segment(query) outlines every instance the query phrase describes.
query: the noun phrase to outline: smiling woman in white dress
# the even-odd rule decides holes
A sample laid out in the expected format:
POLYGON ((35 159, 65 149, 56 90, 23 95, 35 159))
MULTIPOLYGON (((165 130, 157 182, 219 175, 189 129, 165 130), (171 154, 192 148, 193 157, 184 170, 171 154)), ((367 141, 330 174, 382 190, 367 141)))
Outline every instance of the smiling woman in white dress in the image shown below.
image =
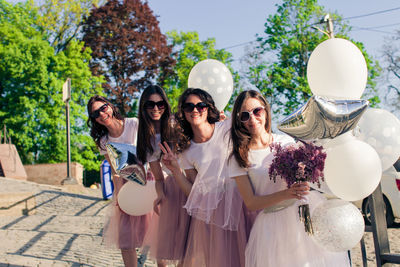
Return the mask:
POLYGON ((167 97, 164 91, 160 86, 154 85, 150 85, 142 93, 139 104, 139 122, 137 148, 137 158, 143 162, 149 162, 150 167, 156 181, 156 186, 157 198, 154 202, 154 212, 160 216, 153 216, 144 244, 150 246, 150 255, 157 259, 158 267, 166 266, 169 263, 178 264, 183 261, 187 236, 190 222, 190 218, 183 206, 187 200, 186 196, 177 184, 170 171, 161 164, 161 151, 158 143, 168 140, 173 146, 174 134, 174 123, 167 97))
MULTIPOLYGON (((128 214, 121 210, 118 204, 117 198, 119 191, 122 187, 128 181, 116 175, 115 170, 112 169, 114 186, 113 199, 109 207, 106 221, 103 232, 103 237, 105 245, 118 248, 120 249, 125 266, 133 267, 137 267, 137 259, 136 248, 141 247, 150 221, 152 212, 141 216, 133 216, 128 214)), ((135 118, 123 118, 116 107, 107 99, 101 96, 95 95, 88 100, 87 108, 89 116, 87 123, 90 129, 90 134, 97 145, 102 155, 110 162, 105 146, 107 142, 125 143, 136 146, 137 133, 138 127, 138 120, 135 118)))
POLYGON ((200 89, 189 88, 180 96, 176 118, 181 129, 179 141, 180 165, 168 145, 164 143, 163 152, 163 162, 172 172, 182 190, 188 195, 188 199, 184 207, 192 217, 186 248, 186 252, 183 267, 197 267, 201 266, 214 267, 244 267, 244 252, 250 227, 249 220, 241 198, 234 181, 227 176, 226 164, 229 153, 228 149, 230 120, 219 121, 220 112, 216 108, 213 100, 208 93, 200 89), (185 174, 182 173, 181 168, 184 170, 185 174))
POLYGON ((325 251, 317 245, 305 231, 303 223, 298 219, 298 204, 297 200, 307 196, 311 211, 325 199, 317 192, 310 192, 307 182, 293 184, 289 189, 284 179, 271 180, 268 175, 268 170, 274 156, 269 146, 273 142, 279 142, 283 145, 294 142, 289 136, 271 134, 271 114, 269 104, 259 92, 251 90, 242 92, 236 99, 232 114, 231 138, 233 147, 232 156, 229 161, 229 176, 235 179, 240 193, 246 206, 251 210, 265 209, 258 215, 251 231, 245 254, 246 267, 297 267, 349 266, 349 261, 347 253, 334 253, 325 251))

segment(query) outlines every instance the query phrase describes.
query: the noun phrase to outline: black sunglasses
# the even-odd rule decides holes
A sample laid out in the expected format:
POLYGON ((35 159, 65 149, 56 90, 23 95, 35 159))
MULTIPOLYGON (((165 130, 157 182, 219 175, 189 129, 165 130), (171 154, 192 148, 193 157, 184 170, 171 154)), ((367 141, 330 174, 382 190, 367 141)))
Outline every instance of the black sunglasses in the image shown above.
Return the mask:
POLYGON ((106 103, 104 104, 98 109, 92 112, 90 116, 95 119, 96 119, 100 116, 100 112, 105 112, 106 108, 107 110, 108 104, 106 103))
POLYGON ((166 105, 166 102, 163 100, 157 102, 153 101, 149 101, 151 100, 144 102, 144 108, 147 109, 154 109, 155 106, 159 107, 157 108, 160 109, 164 109, 166 105))
POLYGON ((200 102, 196 104, 195 104, 188 102, 183 104, 182 108, 184 112, 191 112, 196 108, 198 112, 201 112, 208 107, 208 104, 204 103, 205 102, 200 102))
POLYGON ((240 120, 241 122, 245 122, 249 120, 251 115, 252 114, 257 117, 260 117, 262 113, 263 110, 264 112, 264 107, 258 107, 250 111, 244 111, 240 113, 240 120))

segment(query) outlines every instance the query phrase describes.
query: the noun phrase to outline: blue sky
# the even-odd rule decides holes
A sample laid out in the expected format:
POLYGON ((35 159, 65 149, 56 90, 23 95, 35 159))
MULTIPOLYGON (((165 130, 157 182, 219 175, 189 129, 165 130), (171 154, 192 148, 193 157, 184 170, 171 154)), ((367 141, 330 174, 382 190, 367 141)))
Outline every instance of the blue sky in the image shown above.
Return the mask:
MULTIPOLYGON (((247 1, 241 0, 149 0, 148 2, 160 22, 160 27, 163 33, 175 29, 179 31, 197 31, 202 40, 213 36, 217 43, 217 48, 228 48, 236 60, 244 54, 244 46, 239 45, 254 40, 257 33, 262 33, 267 16, 276 12, 276 3, 281 5, 282 1, 270 0, 251 0, 247 1), (237 45, 237 47, 229 48, 237 45)), ((369 54, 379 59, 384 42, 384 38, 394 34, 396 29, 400 29, 400 8, 394 11, 347 20, 349 24, 355 28, 350 34, 353 39, 363 42, 369 54), (396 24, 390 27, 386 25, 396 24)), ((319 5, 325 6, 327 11, 336 11, 345 18, 369 14, 400 7, 400 1, 396 0, 318 0, 319 5)))

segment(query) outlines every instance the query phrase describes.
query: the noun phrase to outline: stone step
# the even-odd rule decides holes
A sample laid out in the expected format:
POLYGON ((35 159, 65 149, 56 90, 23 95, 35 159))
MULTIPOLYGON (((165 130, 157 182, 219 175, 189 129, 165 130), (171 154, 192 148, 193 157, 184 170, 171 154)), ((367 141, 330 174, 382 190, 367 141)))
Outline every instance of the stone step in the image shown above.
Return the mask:
MULTIPOLYGON (((14 229, 10 230, 0 230, 0 240, 13 240, 13 242, 4 243, 0 243, 0 253, 2 256, 0 259, 0 267, 3 262, 9 264, 25 266, 94 266, 98 267, 119 266, 123 266, 121 255, 119 249, 111 249, 102 245, 102 237, 98 235, 54 232, 41 230, 37 231, 30 231, 14 229)), ((147 260, 144 266, 149 267, 156 267, 155 261, 147 260)))
POLYGON ((28 210, 33 209, 36 205, 35 197, 35 192, 6 192, 8 193, 2 192, 4 193, 0 193, 0 216, 6 215, 11 216, 23 215, 27 213, 28 210))
POLYGON ((21 230, 39 232, 45 232, 63 234, 71 234, 92 235, 101 236, 101 232, 105 221, 105 216, 83 216, 61 215, 40 215, 18 216, 5 216, 1 217, 0 226, 0 230, 21 230))

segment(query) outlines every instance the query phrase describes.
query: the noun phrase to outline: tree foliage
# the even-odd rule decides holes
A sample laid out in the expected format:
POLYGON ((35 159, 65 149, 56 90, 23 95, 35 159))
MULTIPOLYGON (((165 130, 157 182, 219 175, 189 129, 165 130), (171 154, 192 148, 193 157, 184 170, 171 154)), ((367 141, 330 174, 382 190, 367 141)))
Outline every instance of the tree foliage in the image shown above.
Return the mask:
POLYGON ((93 9, 90 15, 83 26, 83 39, 88 47, 92 49, 92 57, 91 66, 92 72, 96 75, 104 75, 107 81, 104 85, 105 91, 116 103, 124 115, 131 110, 131 106, 136 93, 154 81, 156 77, 162 82, 170 75, 173 66, 175 62, 170 56, 171 52, 171 47, 167 45, 166 37, 161 32, 159 28, 157 19, 153 14, 147 3, 140 0, 127 0, 123 1, 115 0, 110 0, 104 6, 93 9))
POLYGON ((99 5, 99 0, 44 0, 39 6, 39 12, 41 16, 38 19, 38 25, 45 29, 50 43, 55 49, 57 51, 61 51, 65 49, 69 43, 71 41, 80 36, 79 35, 84 18, 88 16, 92 7, 99 5))
POLYGON ((197 32, 183 32, 179 33, 176 31, 167 32, 168 42, 173 48, 171 56, 176 62, 174 69, 174 74, 170 76, 161 83, 163 86, 171 103, 172 108, 175 109, 178 103, 179 97, 188 85, 188 77, 190 72, 194 65, 200 61, 207 59, 215 59, 220 61, 226 65, 233 74, 235 82, 238 78, 237 73, 233 71, 231 66, 232 58, 232 54, 223 49, 215 49, 215 38, 209 38, 204 41, 200 41, 199 37, 197 32))
MULTIPOLYGON (((315 30, 314 26, 322 27, 325 25, 319 23, 321 19, 326 13, 323 8, 317 4, 317 0, 284 0, 282 4, 277 6, 277 12, 267 18, 264 33, 258 36, 258 48, 257 53, 262 53, 252 55, 260 63, 257 65, 250 66, 247 76, 251 83, 261 90, 269 99, 278 113, 287 114, 291 113, 300 105, 306 102, 312 94, 308 85, 306 76, 307 64, 310 55, 317 45, 327 39, 328 37, 315 30)), ((369 98, 373 104, 379 101, 374 88, 375 84, 374 79, 378 76, 379 68, 378 63, 371 60, 361 43, 353 41, 362 51, 366 60, 369 72, 368 89, 365 97, 369 98)), ((335 37, 350 39, 347 35, 350 27, 344 23, 339 15, 330 13, 334 21, 334 29, 335 37)))
POLYGON ((97 149, 87 133, 86 120, 86 103, 91 95, 101 93, 101 86, 102 78, 92 76, 88 63, 90 59, 89 51, 82 52, 83 44, 75 40, 71 41, 64 51, 56 53, 44 34, 38 30, 37 21, 39 16, 36 8, 30 3, 19 3, 13 6, 3 0, 0 0, 0 60, 0 122, 6 126, 24 164, 61 162, 66 161, 66 152, 65 105, 62 99, 62 86, 67 77, 72 78, 72 98, 70 102, 71 138, 71 152, 72 160, 83 164, 86 169, 98 168, 99 164, 97 149))

